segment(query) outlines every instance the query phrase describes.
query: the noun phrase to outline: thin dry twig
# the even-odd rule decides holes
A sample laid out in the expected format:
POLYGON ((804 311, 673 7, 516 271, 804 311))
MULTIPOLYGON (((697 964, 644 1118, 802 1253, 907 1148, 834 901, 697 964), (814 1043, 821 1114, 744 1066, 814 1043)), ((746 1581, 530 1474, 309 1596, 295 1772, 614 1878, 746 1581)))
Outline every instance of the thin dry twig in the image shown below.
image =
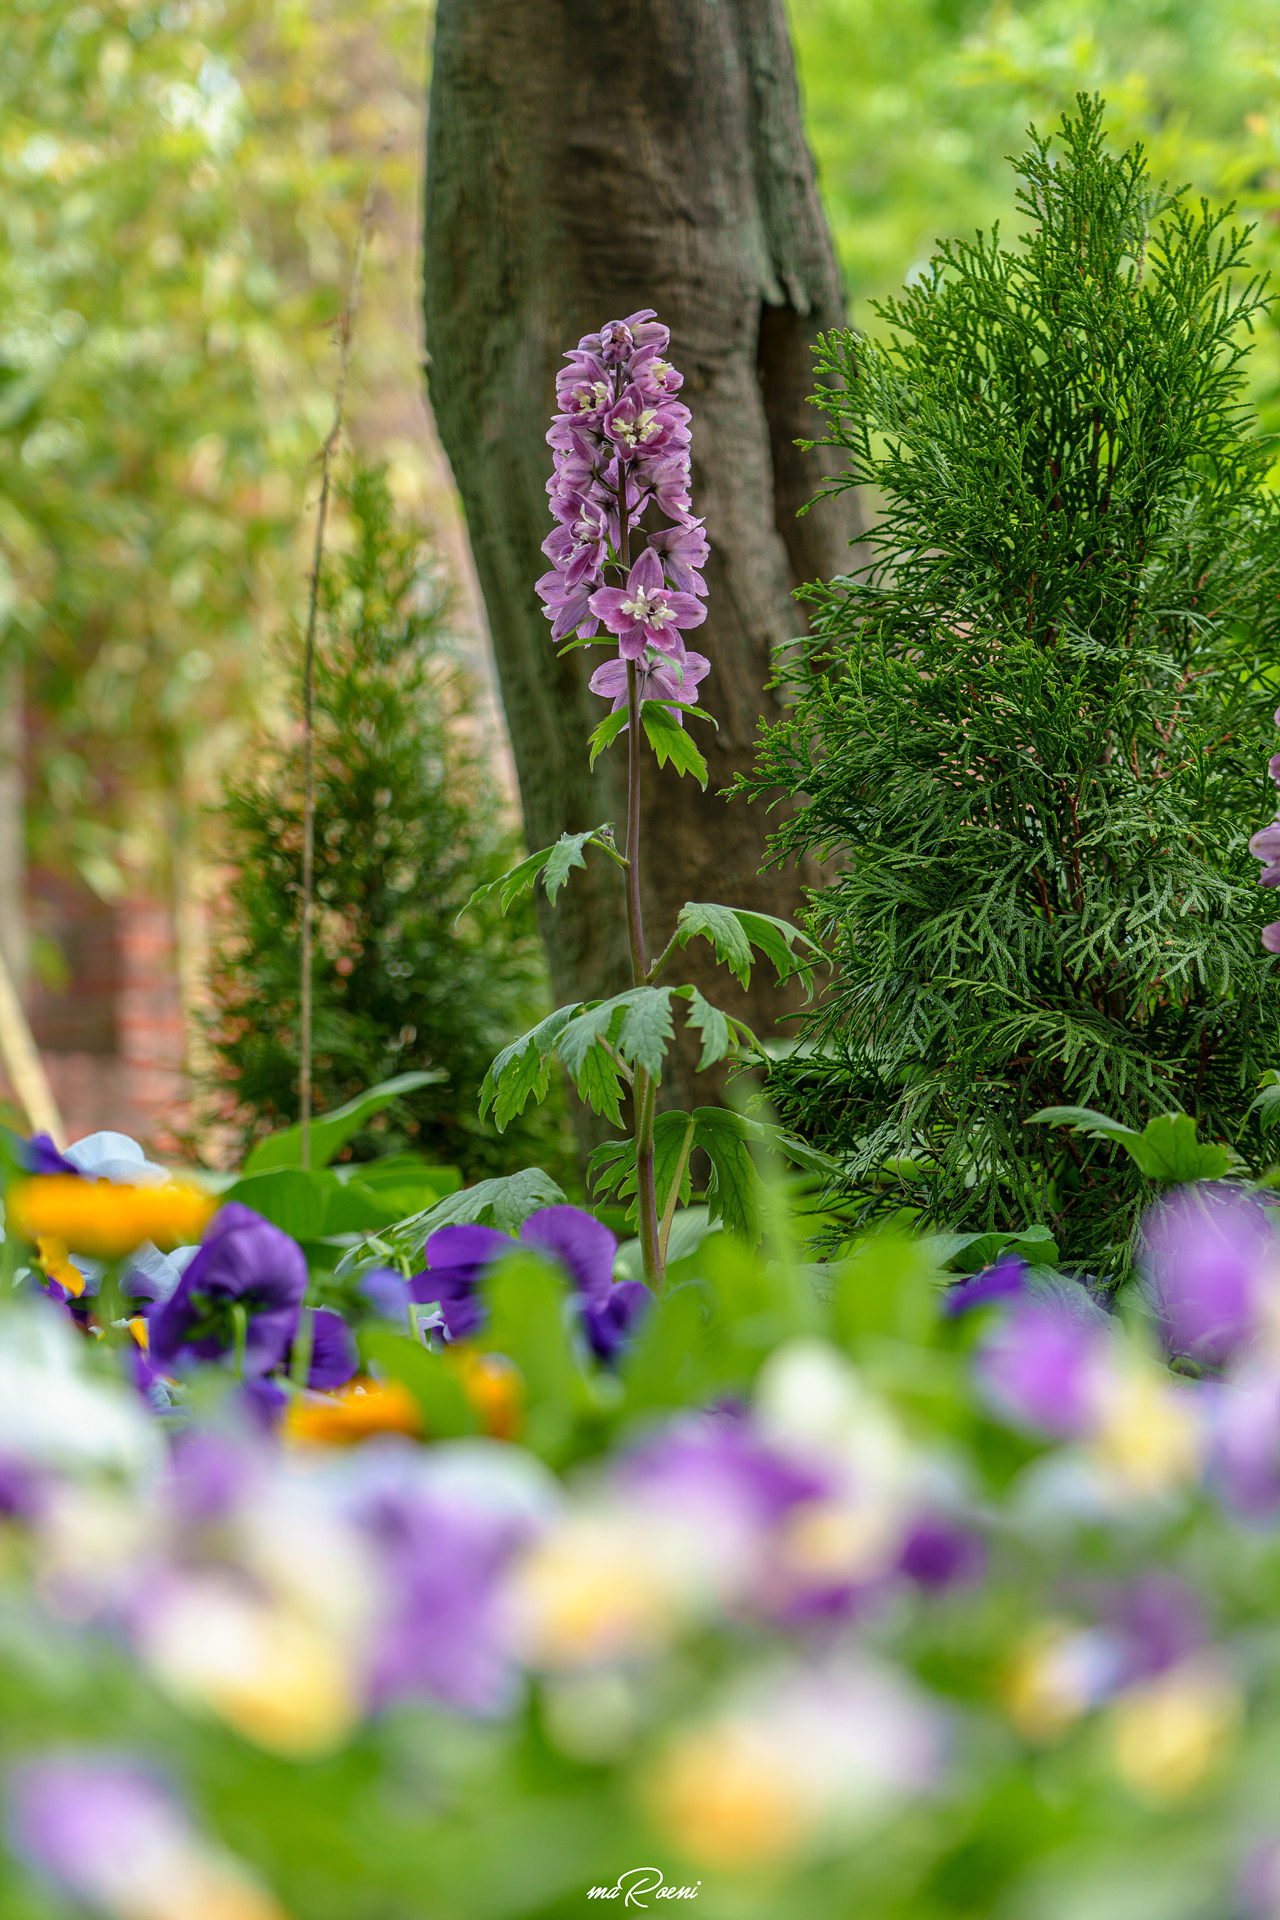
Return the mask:
POLYGON ((360 221, 347 299, 338 321, 335 338, 341 352, 332 426, 320 453, 321 475, 303 662, 304 764, 299 1087, 301 1166, 310 1168, 310 1131, 312 1100, 315 776, 314 769, 314 661, 319 588, 334 455, 341 430, 350 367, 351 347, 359 304, 365 253, 382 166, 391 142, 385 139, 371 174, 360 221))

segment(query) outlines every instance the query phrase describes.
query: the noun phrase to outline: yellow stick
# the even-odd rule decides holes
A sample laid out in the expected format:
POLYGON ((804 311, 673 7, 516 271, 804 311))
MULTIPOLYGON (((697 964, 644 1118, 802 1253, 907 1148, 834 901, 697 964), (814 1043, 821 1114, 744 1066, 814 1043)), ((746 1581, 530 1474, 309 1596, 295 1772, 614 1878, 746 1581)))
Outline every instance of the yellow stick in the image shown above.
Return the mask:
POLYGON ((48 1133, 60 1150, 65 1144, 65 1129, 4 954, 0 949, 0 1056, 9 1079, 34 1131, 48 1133))

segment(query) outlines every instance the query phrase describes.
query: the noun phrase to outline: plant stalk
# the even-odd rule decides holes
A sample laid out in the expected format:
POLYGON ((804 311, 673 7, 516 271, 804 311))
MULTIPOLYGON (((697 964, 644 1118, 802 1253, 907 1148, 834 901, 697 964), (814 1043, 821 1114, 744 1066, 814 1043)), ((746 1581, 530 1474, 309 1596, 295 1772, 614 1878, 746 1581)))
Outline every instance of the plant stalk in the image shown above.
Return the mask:
POLYGON ((312 1107, 315 793, 314 748, 314 676, 317 615, 333 457, 340 434, 349 375, 354 324, 359 305, 365 252, 382 164, 391 142, 387 137, 371 175, 361 215, 347 299, 336 328, 340 358, 331 428, 321 451, 321 482, 311 574, 303 667, 303 823, 300 946, 299 1069, 300 1160, 303 1170, 310 1169, 310 1128, 312 1107))

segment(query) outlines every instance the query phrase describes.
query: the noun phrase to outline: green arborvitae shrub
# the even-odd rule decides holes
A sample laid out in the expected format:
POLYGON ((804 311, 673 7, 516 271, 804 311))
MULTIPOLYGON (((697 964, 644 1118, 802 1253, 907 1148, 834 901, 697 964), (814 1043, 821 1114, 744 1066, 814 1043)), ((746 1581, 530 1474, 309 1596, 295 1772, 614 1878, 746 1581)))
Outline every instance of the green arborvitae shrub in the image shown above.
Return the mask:
MULTIPOLYGON (((342 493, 352 536, 348 551, 326 561, 321 580, 314 684, 317 932, 314 983, 315 1110, 331 1108, 378 1081, 415 1068, 443 1069, 448 1078, 403 1097, 351 1143, 355 1158, 408 1147, 480 1177, 534 1161, 555 1168, 565 1165, 564 1108, 537 1114, 501 1136, 477 1119, 478 1092, 493 1054, 543 1010, 544 974, 531 911, 525 904, 502 920, 494 907, 458 916, 474 889, 501 873, 518 855, 471 716, 471 689, 448 633, 446 595, 421 533, 397 522, 381 471, 357 469, 342 493)), ((246 1144, 297 1117, 300 905, 303 771, 301 729, 294 724, 286 738, 258 738, 228 788, 225 808, 235 869, 228 929, 212 975, 217 1016, 210 1034, 223 1099, 230 1098, 246 1144)))
POLYGON ((1248 239, 1224 215, 1153 188, 1139 147, 1116 158, 1104 149, 1100 103, 1083 98, 1055 144, 1038 136, 1016 168, 1028 231, 1011 247, 994 234, 943 246, 920 282, 880 309, 886 339, 826 338, 820 399, 848 465, 840 484, 875 488, 879 508, 866 569, 811 590, 814 636, 783 663, 795 707, 765 738, 752 790, 799 801, 772 843, 777 859, 817 852, 836 876, 813 894, 811 921, 836 963, 831 989, 771 1088, 784 1116, 841 1153, 869 1212, 910 1201, 932 1218, 973 1226, 1046 1220, 1076 1266, 1122 1266, 1140 1181, 1123 1155, 1027 1121, 1047 1105, 1079 1103, 1137 1123, 1172 1109, 1196 1115, 1202 1135, 1237 1142, 1258 1074, 1277 1061, 1280 985, 1257 936, 1264 915, 1245 841, 1271 804, 1265 776, 1280 620, 1280 523, 1242 390, 1250 327, 1267 302, 1244 268, 1248 239))

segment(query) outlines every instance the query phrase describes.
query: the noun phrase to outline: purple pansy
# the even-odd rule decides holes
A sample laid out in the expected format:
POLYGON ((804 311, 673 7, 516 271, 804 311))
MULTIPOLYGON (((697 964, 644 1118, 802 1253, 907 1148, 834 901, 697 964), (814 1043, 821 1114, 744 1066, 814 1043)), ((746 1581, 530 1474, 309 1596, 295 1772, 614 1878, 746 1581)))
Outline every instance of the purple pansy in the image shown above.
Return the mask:
POLYGON ((943 1317, 955 1318, 971 1310, 1025 1293, 1026 1262, 1020 1256, 1005 1256, 989 1268, 974 1276, 950 1286, 942 1298, 943 1317))
POLYGON ((250 1377, 268 1374, 282 1365, 295 1332, 308 1281, 306 1261, 299 1245, 289 1235, 241 1203, 231 1202, 219 1209, 171 1297, 151 1316, 149 1323, 151 1361, 158 1368, 168 1368, 184 1357, 215 1360, 234 1352, 236 1341, 233 1307, 242 1306, 246 1311, 245 1374, 250 1377))
POLYGON ((970 1528, 946 1515, 923 1515, 912 1524, 904 1541, 898 1563, 898 1570, 916 1585, 926 1590, 937 1591, 950 1587, 975 1584, 983 1577, 987 1562, 986 1542, 970 1528))
POLYGON ((396 1269, 376 1266, 362 1276, 359 1287, 360 1293, 379 1317, 404 1325, 406 1321, 411 1295, 408 1280, 396 1269))
POLYGON ((1105 1332, 1096 1324, 1058 1300, 1029 1298, 1019 1301, 977 1353, 977 1378, 998 1411, 1016 1422, 1059 1438, 1079 1438, 1090 1428, 1098 1369, 1105 1350, 1105 1332))
MULTIPOLYGON (((613 1269, 617 1238, 593 1216, 568 1205, 545 1208, 528 1217, 521 1229, 520 1240, 553 1257, 567 1272, 573 1284, 587 1340, 598 1357, 609 1358, 626 1339, 653 1296, 640 1282, 613 1283, 613 1269)), ((514 1251, 513 1239, 495 1229, 470 1224, 441 1228, 426 1241, 426 1268, 409 1282, 414 1301, 439 1304, 443 1329, 450 1340, 465 1339, 481 1326, 484 1310, 477 1291, 480 1278, 495 1261, 514 1251)))
POLYGON ((27 1171, 34 1175, 68 1174, 79 1175, 81 1170, 58 1149, 51 1136, 46 1133, 34 1133, 24 1144, 24 1158, 27 1171))
POLYGON ((121 1915, 161 1910, 134 1899, 131 1889, 156 1895, 159 1881, 190 1851, 192 1834, 186 1817, 169 1786, 135 1760, 109 1753, 49 1755, 27 1761, 13 1768, 7 1782, 7 1835, 12 1852, 65 1896, 97 1911, 121 1915))
POLYGON ((1144 1221, 1142 1262, 1169 1349, 1211 1365, 1221 1365, 1255 1334, 1266 1296, 1280 1281, 1280 1252, 1268 1213, 1254 1200, 1226 1186, 1205 1182, 1179 1190, 1150 1209, 1144 1221))
MULTIPOLYGON (((651 656, 637 664, 638 701, 653 700, 697 704, 698 686, 710 671, 710 662, 702 654, 682 649, 679 655, 655 659, 651 656)), ((628 666, 625 658, 613 658, 596 669, 589 682, 590 691, 611 700, 611 711, 616 712, 628 705, 628 666)), ((683 725, 683 717, 678 705, 669 709, 677 723, 683 725)))
POLYGON ((603 588, 591 595, 589 608, 617 638, 623 659, 642 659, 650 645, 670 654, 682 647, 681 631, 701 624, 706 619, 706 609, 696 596, 671 590, 665 582, 661 562, 652 548, 646 547, 630 570, 625 588, 603 588))
POLYGON ((383 1615, 369 1639, 368 1689, 373 1705, 384 1706, 406 1698, 428 1698, 467 1713, 491 1714, 509 1707, 519 1680, 509 1641, 503 1580, 514 1554, 538 1532, 551 1497, 550 1490, 529 1480, 526 1461, 500 1459, 481 1442, 434 1449, 430 1457, 392 1442, 363 1451, 363 1480, 355 1498, 353 1518, 372 1543, 379 1563, 383 1615))
POLYGON ((426 1269, 410 1278, 411 1299, 420 1304, 439 1304, 443 1328, 451 1341, 465 1338, 477 1330, 482 1321, 482 1306, 476 1295, 477 1282, 488 1266, 514 1249, 510 1237, 496 1230, 468 1223, 443 1227, 429 1237, 425 1247, 426 1269))

